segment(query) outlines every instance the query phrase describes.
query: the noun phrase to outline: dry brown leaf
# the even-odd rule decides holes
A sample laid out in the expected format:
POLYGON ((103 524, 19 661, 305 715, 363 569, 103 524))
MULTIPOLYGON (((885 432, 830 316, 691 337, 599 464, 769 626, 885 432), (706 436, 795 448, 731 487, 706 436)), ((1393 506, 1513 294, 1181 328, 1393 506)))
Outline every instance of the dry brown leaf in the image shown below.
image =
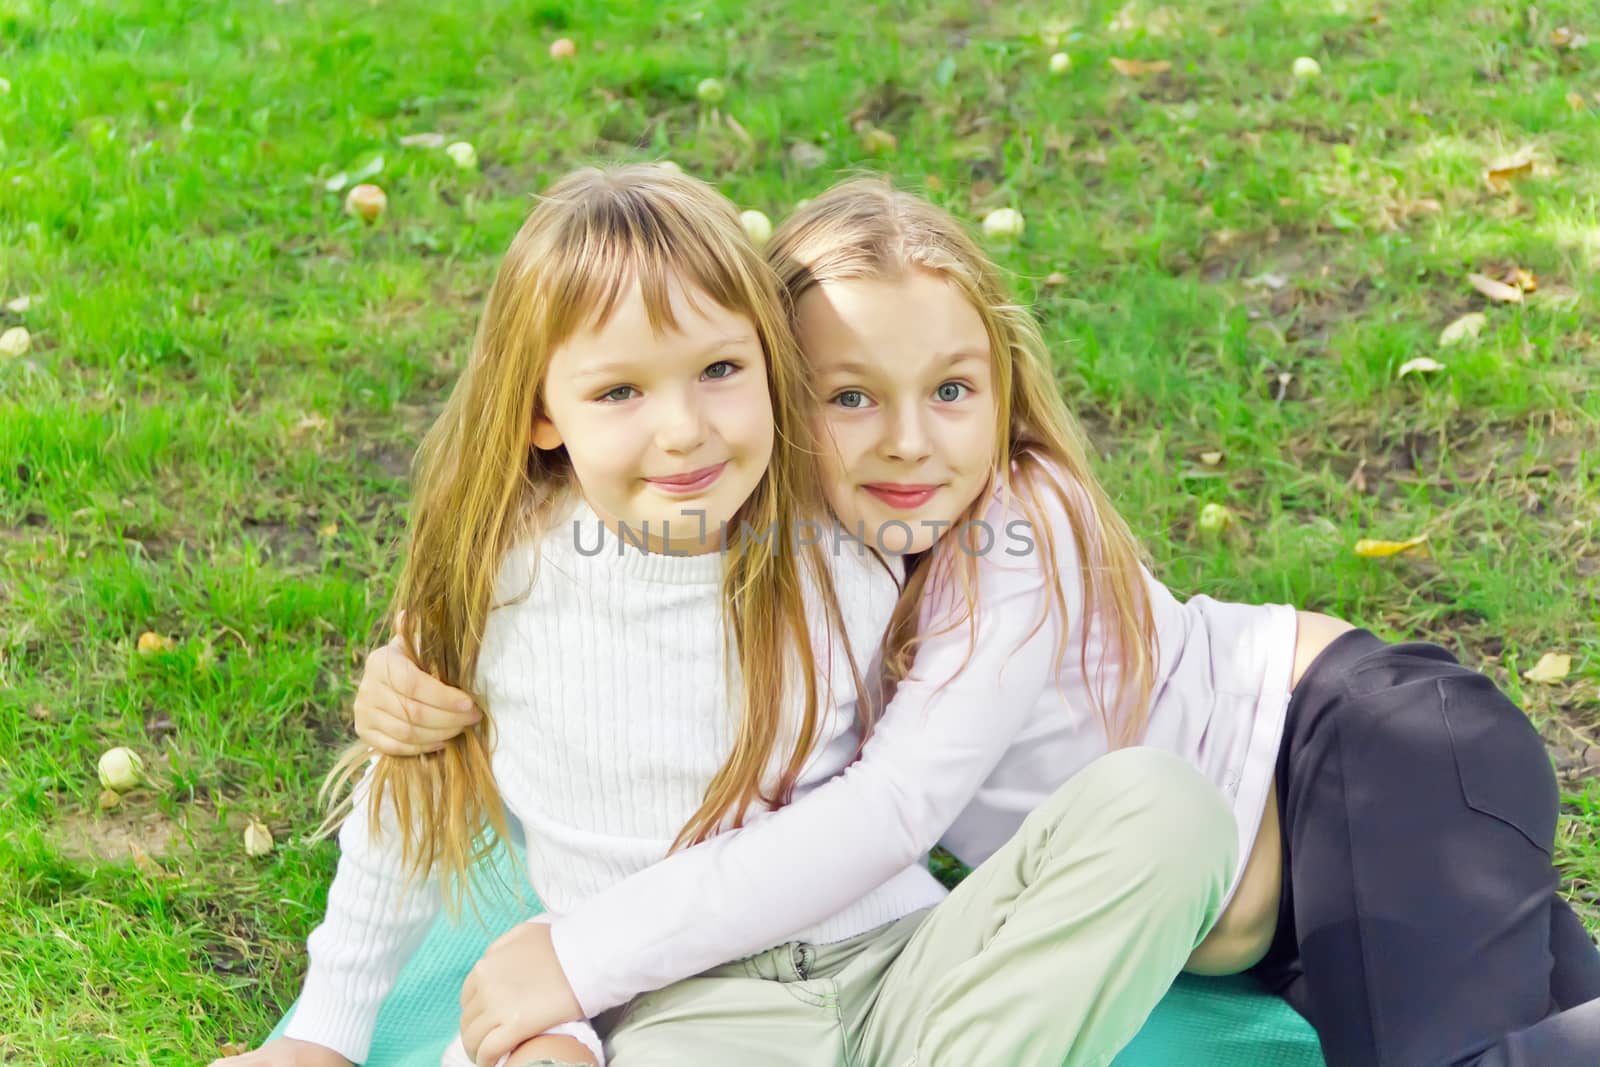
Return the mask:
POLYGON ((1503 280, 1508 284, 1512 285, 1526 293, 1536 292, 1538 288, 1537 280, 1533 272, 1519 267, 1513 267, 1503 280))
POLYGON ((1514 155, 1491 164, 1484 172, 1485 181, 1493 191, 1504 191, 1514 179, 1528 176, 1532 173, 1534 160, 1532 150, 1525 150, 1514 155))
POLYGON ((1171 70, 1171 62, 1164 60, 1149 61, 1116 57, 1110 57, 1109 64, 1120 74, 1127 77, 1138 77, 1166 73, 1171 70))
POLYGON ((270 829, 258 820, 252 819, 244 831, 244 846, 246 854, 252 857, 261 857, 271 852, 274 846, 274 841, 270 829))
POLYGON ((1444 328, 1439 337, 1439 345, 1450 346, 1477 337, 1487 323, 1487 315, 1481 312, 1471 312, 1459 317, 1444 328))
POLYGON ((1393 541, 1370 539, 1359 539, 1353 548, 1356 555, 1363 558, 1387 558, 1410 550, 1425 544, 1429 536, 1425 533, 1404 541, 1393 541))
POLYGON ((1549 39, 1551 44, 1557 47, 1561 47, 1570 45, 1574 36, 1573 32, 1569 27, 1563 26, 1557 28, 1551 32, 1549 39))
POLYGON ((117 807, 121 802, 121 796, 116 791, 109 789, 103 789, 99 794, 97 800, 97 805, 101 811, 108 811, 117 807))
POLYGON ((250 1051, 249 1047, 239 1044, 229 1042, 219 1045, 217 1052, 220 1057, 227 1057, 242 1056, 250 1051))
POLYGON ((1467 280, 1472 287, 1490 299, 1500 302, 1519 303, 1523 301, 1523 291, 1519 288, 1477 273, 1469 273, 1467 280))
POLYGON ((1566 678, 1570 671, 1571 663, 1571 655, 1556 653, 1545 653, 1534 667, 1523 672, 1523 677, 1530 681, 1546 684, 1553 684, 1566 678))

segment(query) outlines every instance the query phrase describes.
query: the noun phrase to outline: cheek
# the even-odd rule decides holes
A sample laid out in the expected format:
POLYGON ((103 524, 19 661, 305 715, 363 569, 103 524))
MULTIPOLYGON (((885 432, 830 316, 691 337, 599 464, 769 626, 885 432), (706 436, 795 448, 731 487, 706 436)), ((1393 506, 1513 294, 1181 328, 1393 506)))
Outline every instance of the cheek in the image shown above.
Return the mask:
POLYGON ((964 466, 985 470, 995 462, 998 444, 995 418, 992 412, 982 412, 965 419, 951 437, 956 444, 964 466))

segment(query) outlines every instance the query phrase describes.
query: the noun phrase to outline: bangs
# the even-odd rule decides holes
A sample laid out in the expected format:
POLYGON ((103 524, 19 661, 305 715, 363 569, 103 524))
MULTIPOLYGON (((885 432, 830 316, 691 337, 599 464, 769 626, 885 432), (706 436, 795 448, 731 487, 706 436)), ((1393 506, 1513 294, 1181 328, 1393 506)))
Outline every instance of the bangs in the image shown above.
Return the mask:
POLYGON ((550 230, 547 246, 539 260, 538 304, 544 317, 543 335, 554 348, 579 331, 603 329, 634 284, 639 286, 650 326, 658 333, 680 329, 670 298, 675 285, 697 311, 703 296, 727 311, 749 317, 767 349, 766 323, 774 322, 780 308, 776 286, 764 284, 766 267, 747 239, 730 204, 708 187, 677 176, 655 175, 651 167, 638 167, 588 179, 576 190, 553 189, 540 210, 550 208, 565 215, 550 230))

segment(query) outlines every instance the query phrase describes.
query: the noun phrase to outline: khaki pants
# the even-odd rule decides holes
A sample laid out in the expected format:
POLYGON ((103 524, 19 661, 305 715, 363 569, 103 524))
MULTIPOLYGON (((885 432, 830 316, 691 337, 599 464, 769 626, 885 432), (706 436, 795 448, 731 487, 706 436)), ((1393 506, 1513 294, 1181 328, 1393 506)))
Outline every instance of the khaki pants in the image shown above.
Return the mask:
POLYGON ((1012 1067, 1105 1064, 1133 1037, 1218 915, 1237 857, 1235 820, 1218 791, 1185 762, 1152 748, 1115 751, 1084 769, 1028 817, 1016 835, 939 905, 836 944, 789 943, 649 993, 596 1020, 612 1067, 690 1064, 698 1067, 896 1067, 1002 1064, 1012 1067))

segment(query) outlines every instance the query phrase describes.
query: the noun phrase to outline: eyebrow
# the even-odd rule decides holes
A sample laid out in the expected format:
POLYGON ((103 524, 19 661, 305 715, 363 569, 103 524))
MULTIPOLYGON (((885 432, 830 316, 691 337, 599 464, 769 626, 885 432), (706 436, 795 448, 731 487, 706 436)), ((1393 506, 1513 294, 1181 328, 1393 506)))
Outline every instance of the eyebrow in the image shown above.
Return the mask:
MULTIPOLYGON (((959 364, 970 361, 985 361, 988 357, 988 352, 971 349, 964 349, 952 352, 938 359, 935 364, 935 369, 943 372, 959 364)), ((863 376, 880 373, 883 369, 860 361, 848 360, 829 366, 823 373, 830 375, 846 375, 863 376)))
MULTIPOLYGON (((613 360, 592 365, 579 370, 573 375, 574 379, 581 381, 601 378, 625 377, 639 371, 641 367, 639 363, 625 360, 613 360)), ((759 343, 759 338, 753 332, 727 336, 703 347, 700 354, 705 356, 733 347, 759 343)))

